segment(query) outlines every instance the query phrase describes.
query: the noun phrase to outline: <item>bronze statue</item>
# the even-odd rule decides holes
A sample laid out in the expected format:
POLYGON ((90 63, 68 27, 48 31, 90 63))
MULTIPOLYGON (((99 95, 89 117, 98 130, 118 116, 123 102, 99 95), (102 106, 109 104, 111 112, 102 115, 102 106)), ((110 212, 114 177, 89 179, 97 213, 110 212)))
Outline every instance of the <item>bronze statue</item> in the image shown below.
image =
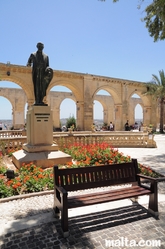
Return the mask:
POLYGON ((29 66, 33 65, 32 70, 32 78, 34 87, 35 103, 34 105, 46 105, 43 101, 43 100, 46 95, 46 91, 51 80, 52 80, 53 76, 53 71, 49 66, 49 59, 47 55, 42 52, 45 45, 39 42, 37 45, 38 51, 35 52, 31 54, 28 60, 27 66, 29 66))

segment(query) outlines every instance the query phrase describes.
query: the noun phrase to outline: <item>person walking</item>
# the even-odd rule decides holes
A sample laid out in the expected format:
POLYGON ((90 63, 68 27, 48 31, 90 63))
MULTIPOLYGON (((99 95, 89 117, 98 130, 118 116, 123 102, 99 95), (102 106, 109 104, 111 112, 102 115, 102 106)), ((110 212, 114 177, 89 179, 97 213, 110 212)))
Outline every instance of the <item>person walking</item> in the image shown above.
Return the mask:
POLYGON ((129 131, 130 129, 129 125, 129 121, 127 119, 127 122, 125 124, 125 131, 129 131))

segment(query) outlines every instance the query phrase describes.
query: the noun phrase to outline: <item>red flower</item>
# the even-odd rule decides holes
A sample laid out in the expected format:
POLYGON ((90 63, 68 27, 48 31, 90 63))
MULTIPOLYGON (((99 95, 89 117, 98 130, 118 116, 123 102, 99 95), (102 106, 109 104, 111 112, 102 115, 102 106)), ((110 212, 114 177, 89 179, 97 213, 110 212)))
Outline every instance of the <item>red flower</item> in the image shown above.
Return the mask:
POLYGON ((38 178, 44 178, 44 177, 41 173, 40 175, 39 173, 38 178))

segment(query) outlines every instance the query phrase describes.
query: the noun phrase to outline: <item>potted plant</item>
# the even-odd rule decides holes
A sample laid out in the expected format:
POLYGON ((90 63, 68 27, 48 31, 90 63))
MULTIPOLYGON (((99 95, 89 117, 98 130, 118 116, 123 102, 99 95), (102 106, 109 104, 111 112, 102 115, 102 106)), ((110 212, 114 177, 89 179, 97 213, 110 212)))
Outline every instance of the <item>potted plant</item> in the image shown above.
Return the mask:
POLYGON ((148 131, 150 133, 152 133, 153 129, 153 125, 151 124, 149 124, 148 131))

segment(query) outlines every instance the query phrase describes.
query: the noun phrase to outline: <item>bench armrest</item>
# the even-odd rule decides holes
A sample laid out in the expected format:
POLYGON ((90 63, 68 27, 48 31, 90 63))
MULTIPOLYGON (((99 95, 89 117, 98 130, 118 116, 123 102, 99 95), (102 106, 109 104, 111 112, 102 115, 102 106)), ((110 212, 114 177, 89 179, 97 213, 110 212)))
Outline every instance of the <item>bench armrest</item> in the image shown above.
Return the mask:
POLYGON ((151 191, 157 195, 157 186, 158 180, 159 179, 148 176, 146 176, 141 174, 137 174, 137 175, 139 179, 139 185, 142 187, 147 189, 151 191), (142 181, 141 183, 140 177, 141 178, 148 180, 150 183, 149 185, 151 186, 144 185, 142 181))
POLYGON ((156 181, 157 183, 158 179, 159 178, 155 178, 148 176, 140 174, 137 174, 138 177, 149 180, 150 181, 156 181))
POLYGON ((67 197, 68 193, 67 192, 64 188, 60 186, 54 185, 54 205, 55 209, 62 210, 65 208, 63 207, 67 207, 67 197))
POLYGON ((58 191, 59 193, 63 195, 63 194, 67 194, 67 192, 64 188, 60 186, 54 185, 54 189, 58 191))

